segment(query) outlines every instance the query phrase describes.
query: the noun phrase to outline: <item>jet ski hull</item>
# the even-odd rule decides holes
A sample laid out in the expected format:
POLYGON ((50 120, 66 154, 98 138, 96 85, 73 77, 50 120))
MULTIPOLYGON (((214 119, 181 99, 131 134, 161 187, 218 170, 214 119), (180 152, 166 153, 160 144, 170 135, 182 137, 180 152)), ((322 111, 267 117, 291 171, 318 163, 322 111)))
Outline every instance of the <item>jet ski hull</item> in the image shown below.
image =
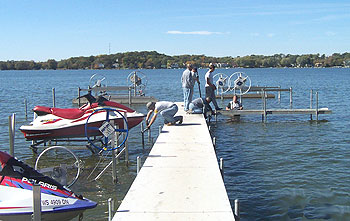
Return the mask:
MULTIPOLYGON (((86 118, 77 124, 71 123, 71 125, 68 124, 56 127, 37 127, 33 125, 24 125, 20 127, 20 131, 24 134, 24 137, 28 140, 45 140, 65 138, 70 138, 85 137, 85 126, 86 118)), ((128 117, 128 125, 129 129, 134 127, 143 121, 144 115, 140 114, 138 116, 132 117, 128 117)), ((111 119, 114 123, 114 124, 119 126, 119 128, 124 128, 124 122, 122 118, 111 119)), ((99 127, 103 124, 104 120, 101 120, 97 122, 88 123, 88 127, 99 127)), ((98 136, 103 135, 97 130, 89 130, 88 133, 89 136, 98 136)))
POLYGON ((26 164, 16 159, 4 152, 0 151, 0 220, 31 220, 31 216, 33 213, 33 185, 37 184, 41 186, 41 204, 42 220, 69 220, 82 213, 84 210, 96 207, 97 203, 89 200, 79 195, 77 195, 69 189, 51 178, 44 175, 35 170, 26 164))

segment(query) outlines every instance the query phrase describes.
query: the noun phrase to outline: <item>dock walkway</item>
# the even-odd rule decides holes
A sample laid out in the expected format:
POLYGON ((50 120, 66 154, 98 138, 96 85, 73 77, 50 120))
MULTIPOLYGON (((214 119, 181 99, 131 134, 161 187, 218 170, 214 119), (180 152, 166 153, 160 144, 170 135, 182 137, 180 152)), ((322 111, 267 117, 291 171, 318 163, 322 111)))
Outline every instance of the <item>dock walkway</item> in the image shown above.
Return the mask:
POLYGON ((235 220, 234 216, 221 175, 212 141, 203 115, 197 114, 188 115, 184 113, 181 103, 177 103, 179 107, 178 115, 184 116, 184 121, 182 125, 168 126, 164 126, 149 155, 122 202, 115 215, 113 220, 198 220, 202 221, 209 220, 235 220))

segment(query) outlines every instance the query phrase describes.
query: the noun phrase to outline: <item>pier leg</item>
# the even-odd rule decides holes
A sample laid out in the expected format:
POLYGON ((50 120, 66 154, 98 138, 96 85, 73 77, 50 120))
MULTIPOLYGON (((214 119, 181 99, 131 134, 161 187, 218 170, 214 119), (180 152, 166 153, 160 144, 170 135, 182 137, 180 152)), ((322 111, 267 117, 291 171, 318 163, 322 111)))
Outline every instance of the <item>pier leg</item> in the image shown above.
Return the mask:
POLYGON ((267 104, 266 97, 266 93, 264 90, 263 95, 264 97, 263 102, 264 116, 264 123, 268 122, 267 121, 267 110, 266 112, 267 104))
MULTIPOLYGON (((279 89, 278 93, 278 101, 280 104, 281 100, 281 92, 279 89)), ((278 86, 278 87, 280 90, 281 86, 278 86)))
POLYGON ((25 111, 25 119, 27 122, 28 117, 27 119, 28 114, 27 109, 27 101, 28 100, 24 99, 25 111))
POLYGON ((292 109, 293 98, 292 97, 292 87, 290 87, 290 109, 292 109))
POLYGON ((141 160, 140 156, 137 156, 137 174, 138 174, 141 168, 141 160))
POLYGON ((316 121, 318 121, 318 92, 316 92, 316 121))
POLYGON ((240 219, 240 204, 238 199, 237 199, 233 202, 235 202, 235 211, 234 209, 235 220, 239 221, 240 219))
POLYGON ((114 199, 110 198, 108 200, 108 221, 111 221, 113 219, 114 209, 114 199))
POLYGON ((116 166, 117 163, 116 158, 115 150, 112 150, 112 175, 113 183, 117 183, 117 179, 116 166))
POLYGON ((55 107, 55 102, 56 104, 55 99, 55 88, 52 88, 52 92, 53 102, 53 107, 55 107))
POLYGON ((33 184, 33 221, 41 221, 41 186, 38 184, 33 184))
MULTIPOLYGON (((128 143, 128 137, 127 140, 126 139, 124 146, 125 144, 125 158, 126 164, 128 167, 129 163, 129 158, 128 143)), ((125 111, 124 116, 127 120, 128 123, 127 113, 125 111)), ((124 132, 124 140, 126 135, 124 132)), ((124 128, 126 128, 126 125, 124 125, 124 128)))
MULTIPOLYGON (((313 95, 313 91, 311 88, 310 93, 310 109, 312 109, 313 95)), ((310 119, 312 122, 313 119, 312 114, 310 114, 310 119)))
POLYGON ((223 181, 224 179, 224 162, 223 158, 220 158, 220 170, 223 181))
POLYGON ((145 145, 144 138, 144 126, 142 121, 141 126, 141 134, 142 144, 142 148, 143 150, 145 145))
POLYGON ((149 128, 148 133, 148 143, 151 143, 151 128, 149 128))
POLYGON ((9 125, 9 154, 12 156, 14 156, 14 144, 15 128, 15 114, 14 112, 11 116, 10 115, 8 119, 9 125))
MULTIPOLYGON (((264 89, 262 89, 261 92, 262 106, 263 111, 265 106, 265 104, 264 106, 265 98, 264 89)), ((262 115, 262 122, 264 122, 264 112, 262 115)))
MULTIPOLYGON (((116 166, 117 162, 116 155, 116 150, 112 150, 112 175, 113 183, 117 183, 117 174, 116 170, 117 172, 116 166)), ((117 146, 118 145, 117 140, 118 142, 118 136, 117 132, 115 132, 113 138, 112 142, 112 146, 113 148, 117 146)), ((113 127, 117 128, 117 126, 115 126, 113 127)))
POLYGON ((134 73, 134 95, 136 98, 136 89, 137 91, 136 86, 136 70, 134 73))
POLYGON ((216 137, 213 137, 213 145, 215 151, 216 149, 216 137))
POLYGON ((80 91, 81 91, 80 87, 78 87, 78 107, 80 107, 80 91))

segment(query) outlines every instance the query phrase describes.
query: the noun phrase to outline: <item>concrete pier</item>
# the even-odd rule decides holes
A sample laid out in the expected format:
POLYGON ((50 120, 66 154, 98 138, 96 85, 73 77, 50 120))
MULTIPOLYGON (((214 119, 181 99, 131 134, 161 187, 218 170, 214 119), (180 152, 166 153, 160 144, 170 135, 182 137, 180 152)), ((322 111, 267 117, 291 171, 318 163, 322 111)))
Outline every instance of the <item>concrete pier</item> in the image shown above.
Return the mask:
POLYGON ((234 216, 221 175, 218 162, 210 135, 203 115, 197 114, 193 114, 189 115, 184 113, 181 103, 177 103, 179 107, 178 115, 184 116, 184 121, 182 125, 168 126, 164 126, 149 155, 140 171, 122 202, 115 215, 113 220, 226 220, 235 220, 234 216))

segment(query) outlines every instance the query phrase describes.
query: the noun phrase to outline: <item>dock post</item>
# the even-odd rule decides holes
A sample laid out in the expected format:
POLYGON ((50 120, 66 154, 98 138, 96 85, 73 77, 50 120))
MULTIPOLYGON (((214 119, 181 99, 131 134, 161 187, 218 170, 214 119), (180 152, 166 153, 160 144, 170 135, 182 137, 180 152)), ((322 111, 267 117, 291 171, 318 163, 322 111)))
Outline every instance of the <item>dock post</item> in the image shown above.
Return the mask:
POLYGON ((141 124, 141 132, 142 146, 143 150, 145 145, 144 140, 144 125, 142 121, 141 124))
MULTIPOLYGON (((125 158, 126 164, 128 167, 129 163, 129 159, 128 144, 128 138, 127 136, 125 143, 124 142, 125 148, 125 158)), ((127 121, 128 124, 127 112, 124 112, 124 116, 127 121)), ((126 134, 124 132, 123 136, 124 136, 123 138, 125 139, 126 134)), ((124 127, 125 129, 125 124, 124 127)))
POLYGON ((12 156, 14 156, 14 144, 15 128, 15 113, 12 114, 12 115, 8 117, 9 127, 9 154, 12 156))
POLYGON ((55 99, 55 88, 52 88, 52 92, 53 102, 53 107, 55 107, 55 102, 56 104, 55 99))
MULTIPOLYGON (((261 89, 261 94, 262 104, 262 108, 264 111, 264 89, 261 89)), ((264 122, 264 112, 262 115, 262 122, 264 122)))
POLYGON ((25 120, 27 120, 28 113, 27 110, 27 101, 28 100, 24 99, 25 111, 25 120))
POLYGON ((78 107, 80 107, 80 91, 81 91, 80 87, 78 87, 78 107))
MULTIPOLYGON (((310 109, 312 109, 313 95, 313 91, 311 88, 310 93, 310 109)), ((312 122, 313 119, 312 114, 310 114, 310 119, 312 122)))
POLYGON ((115 150, 112 150, 112 175, 113 183, 117 183, 117 179, 116 168, 117 161, 116 163, 116 157, 115 150))
POLYGON ((234 204, 235 202, 235 205, 234 214, 237 221, 241 220, 240 219, 240 204, 238 199, 235 199, 234 204))
POLYGON ((292 105, 293 101, 292 96, 292 87, 290 87, 290 109, 292 109, 292 105))
MULTIPOLYGON (((117 164, 116 155, 116 150, 112 150, 112 175, 113 183, 117 183, 116 164, 117 164)), ((112 148, 114 148, 118 145, 117 143, 118 139, 118 135, 117 132, 114 132, 114 134, 112 142, 112 148)), ((117 129, 117 127, 118 126, 114 125, 114 128, 117 129)))
POLYGON ((215 151, 216 149, 216 137, 213 137, 213 145, 215 151))
POLYGON ((140 156, 137 156, 137 175, 139 173, 141 166, 141 160, 140 156))
POLYGON ((134 95, 136 98, 136 89, 137 91, 136 86, 136 70, 134 73, 134 95))
POLYGON ((151 128, 149 128, 148 133, 148 143, 151 143, 152 142, 151 137, 151 128))
POLYGON ((316 121, 318 121, 318 92, 316 92, 316 121))
POLYGON ((108 201, 108 221, 111 221, 113 219, 114 209, 114 200, 113 198, 109 198, 108 201))
POLYGON ((41 186, 39 184, 35 184, 35 182, 32 187, 33 189, 33 221, 40 221, 41 219, 41 186))
POLYGON ((224 162, 223 158, 220 158, 220 170, 223 181, 224 179, 224 162))
MULTIPOLYGON (((278 93, 278 100, 280 104, 281 101, 281 92, 279 89, 278 93)), ((280 90, 281 86, 278 86, 278 87, 280 90)))
POLYGON ((266 92, 267 91, 263 90, 263 111, 264 109, 263 118, 265 124, 267 120, 267 113, 266 109, 267 105, 266 96, 266 92))

